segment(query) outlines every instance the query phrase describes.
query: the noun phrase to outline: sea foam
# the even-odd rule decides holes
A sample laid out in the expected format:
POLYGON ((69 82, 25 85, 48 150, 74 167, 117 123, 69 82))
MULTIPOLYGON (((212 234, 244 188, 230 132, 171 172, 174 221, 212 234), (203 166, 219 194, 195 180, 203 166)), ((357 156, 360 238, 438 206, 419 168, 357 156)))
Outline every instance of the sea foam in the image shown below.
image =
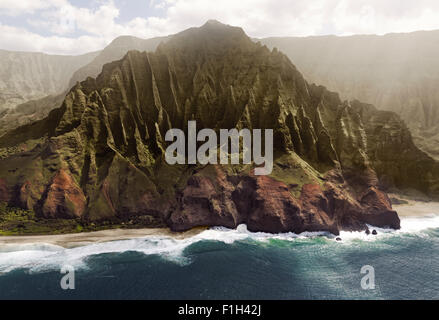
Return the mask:
MULTIPOLYGON (((78 269, 88 269, 87 259, 96 255, 111 253, 138 252, 147 255, 159 255, 163 258, 179 264, 190 263, 190 259, 184 256, 184 250, 193 244, 202 241, 218 241, 228 244, 249 239, 260 242, 266 242, 272 239, 295 241, 299 239, 310 239, 318 237, 322 237, 333 244, 335 236, 327 232, 307 232, 300 234, 289 233, 273 234, 259 232, 255 233, 248 231, 246 225, 241 225, 236 229, 229 229, 221 227, 214 227, 189 238, 177 239, 165 236, 151 236, 127 240, 122 240, 90 244, 73 248, 68 248, 47 244, 17 244, 0 246, 0 275, 18 269, 24 269, 28 272, 41 272, 60 269, 63 265, 70 265, 78 269)), ((386 237, 397 236, 408 233, 423 234, 426 230, 439 228, 439 215, 431 215, 422 217, 409 217, 401 219, 401 230, 396 231, 369 226, 379 232, 377 236, 367 235, 363 232, 347 232, 343 231, 339 234, 342 239, 341 244, 348 244, 352 241, 376 241, 386 237)))

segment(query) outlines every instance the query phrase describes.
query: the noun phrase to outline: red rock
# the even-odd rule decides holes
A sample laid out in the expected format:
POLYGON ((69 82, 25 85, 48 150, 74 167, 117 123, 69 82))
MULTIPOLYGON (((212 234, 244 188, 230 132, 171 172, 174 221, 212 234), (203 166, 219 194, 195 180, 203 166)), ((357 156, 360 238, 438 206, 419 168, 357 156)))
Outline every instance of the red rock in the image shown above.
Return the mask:
POLYGON ((312 218, 324 223, 324 222, 329 223, 330 219, 328 213, 328 201, 324 194, 319 185, 315 184, 305 184, 302 188, 300 199, 302 214, 305 218, 309 220, 310 216, 305 216, 305 213, 312 216, 312 218))
MULTIPOLYGON (((285 183, 276 180, 268 176, 254 176, 251 178, 255 179, 254 190, 253 208, 247 212, 248 216, 246 220, 249 230, 254 231, 261 231, 275 233, 291 231, 298 232, 302 230, 302 221, 299 214, 300 210, 299 203, 294 199, 285 183)), ((245 206, 244 202, 241 207, 245 206)))
POLYGON ((105 180, 102 185, 101 192, 103 196, 106 201, 108 206, 110 209, 112 213, 116 213, 116 209, 114 207, 113 202, 110 195, 110 186, 108 180, 105 180))
POLYGON ((339 234, 339 230, 367 230, 367 223, 379 226, 388 226, 394 228, 399 228, 399 220, 395 212, 391 210, 390 203, 386 195, 382 192, 375 188, 371 188, 362 198, 360 202, 356 200, 354 194, 350 193, 339 180, 336 185, 328 181, 322 186, 315 184, 307 184, 302 187, 300 199, 294 199, 287 185, 268 176, 257 176, 253 175, 228 177, 219 165, 214 178, 200 175, 192 176, 189 180, 179 199, 177 208, 171 212, 168 223, 173 230, 180 231, 199 226, 224 226, 232 228, 244 222, 250 231, 256 231, 276 233, 283 232, 328 231, 334 234, 339 234))
POLYGON ((385 227, 389 227, 395 229, 400 229, 400 220, 398 216, 396 211, 392 210, 392 208, 390 200, 386 193, 377 189, 376 187, 370 187, 364 194, 361 198, 360 202, 366 208, 363 212, 363 221, 369 224, 374 226, 385 227))
POLYGON ((61 169, 56 174, 47 190, 47 196, 42 207, 42 214, 47 218, 77 218, 82 216, 85 210, 86 204, 86 199, 82 191, 73 179, 65 170, 61 169))
POLYGON ((241 221, 232 198, 233 185, 225 179, 227 178, 219 166, 215 166, 215 185, 209 176, 196 175, 189 178, 187 185, 177 200, 177 207, 171 213, 168 222, 171 229, 175 231, 183 231, 198 226, 223 226, 233 228, 237 226, 241 221))

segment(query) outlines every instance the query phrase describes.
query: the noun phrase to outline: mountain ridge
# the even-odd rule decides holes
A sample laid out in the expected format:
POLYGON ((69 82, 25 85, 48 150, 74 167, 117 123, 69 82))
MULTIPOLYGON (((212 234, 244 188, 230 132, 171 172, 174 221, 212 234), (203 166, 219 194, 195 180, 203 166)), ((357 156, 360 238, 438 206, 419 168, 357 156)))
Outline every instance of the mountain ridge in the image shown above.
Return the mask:
POLYGON ((59 94, 66 89, 70 76, 78 68, 92 60, 99 52, 93 52, 77 56, 50 55, 42 53, 18 52, 4 50, 0 50, 0 111, 6 108, 10 108, 21 103, 34 99, 38 99, 53 94, 59 94))
POLYGON ((384 179, 388 187, 415 187, 433 195, 438 195, 438 163, 414 147, 410 133, 398 116, 392 113, 383 118, 374 107, 356 102, 351 105, 323 87, 308 84, 286 55, 251 41, 241 28, 208 24, 202 27, 189 29, 160 44, 155 52, 130 51, 120 60, 106 64, 96 79, 90 77, 74 86, 67 95, 61 107, 50 112, 47 118, 12 131, 0 138, 0 147, 4 157, 0 161, 0 199, 12 205, 34 210, 41 219, 67 218, 96 223, 137 220, 148 225, 163 225, 180 232, 194 227, 220 225, 232 228, 245 222, 252 231, 280 232, 329 231, 336 234, 341 230, 365 230, 368 224, 399 228, 399 219, 382 187, 384 179), (257 128, 274 130, 275 165, 272 175, 256 177, 251 166, 211 165, 206 166, 168 165, 164 160, 164 135, 171 127, 184 129, 188 120, 196 120, 199 128, 257 128), (401 152, 402 161, 395 163, 394 150, 401 152), (418 172, 419 162, 426 166, 423 172, 418 172))
MULTIPOLYGON (((116 38, 107 46, 102 50, 78 56, 48 55, 47 56, 59 57, 64 60, 69 59, 78 59, 81 57, 91 57, 79 65, 75 64, 64 63, 62 67, 68 70, 64 79, 55 81, 57 85, 57 90, 45 91, 36 95, 28 96, 20 100, 8 104, 8 109, 0 113, 0 136, 10 130, 31 122, 42 119, 47 116, 50 111, 60 106, 69 89, 78 82, 83 80, 89 76, 95 77, 102 71, 103 64, 122 58, 129 48, 149 51, 154 50, 161 41, 165 41, 168 37, 161 37, 149 39, 142 39, 131 36, 121 36, 116 38)), ((28 55, 33 53, 22 53, 28 55)))
MULTIPOLYGON (((251 40, 260 41, 272 49, 276 40, 276 45, 285 52, 310 82, 322 84, 334 91, 341 93, 342 99, 353 100, 358 99, 377 106, 383 110, 395 111, 407 122, 415 140, 416 145, 433 157, 439 154, 439 135, 435 126, 434 106, 428 107, 428 105, 434 103, 434 82, 422 89, 415 89, 419 87, 422 79, 402 80, 406 82, 391 87, 385 83, 379 86, 362 76, 361 65, 365 64, 370 58, 361 60, 365 53, 380 50, 381 44, 390 41, 404 41, 399 39, 411 38, 414 42, 419 37, 429 39, 439 31, 418 31, 410 33, 394 33, 383 35, 322 36, 302 37, 276 37, 251 40), (325 67, 325 59, 328 60, 334 50, 332 42, 354 41, 359 42, 360 48, 365 47, 360 44, 368 39, 378 39, 378 44, 359 52, 356 64, 343 74, 340 70, 344 70, 346 62, 341 60, 340 66, 329 69, 325 67), (277 42, 290 39, 302 42, 306 45, 294 46, 294 53, 286 46, 277 42), (402 95, 398 93, 398 87, 407 87, 407 92, 402 95), (306 43, 315 43, 321 46, 316 49, 306 43), (328 57, 324 57, 318 52, 329 52, 328 57), (373 89, 367 91, 363 90, 364 84, 373 89), (324 41, 329 42, 328 49, 323 48, 325 45, 324 41), (419 108, 421 104, 425 104, 425 108, 419 108), (428 126, 424 119, 429 119, 428 126), (315 66, 319 66, 316 73, 315 66), (426 99, 420 99, 423 95, 426 99)), ((130 36, 122 36, 117 38, 108 46, 89 64, 77 70, 70 80, 70 87, 89 76, 96 77, 101 71, 104 64, 112 61, 121 59, 128 50, 135 49, 142 51, 154 51, 160 42, 169 40, 172 36, 147 39, 143 39, 130 36)), ((20 112, 11 109, 8 114, 0 117, 0 135, 8 130, 33 120, 38 120, 47 115, 50 110, 58 106, 62 96, 54 98, 46 97, 41 100, 31 103, 31 110, 36 109, 33 105, 38 104, 42 112, 30 115, 30 110, 20 112), (47 100, 53 101, 48 105, 47 100)), ((386 76, 388 83, 397 83, 395 76, 386 76)), ((30 103, 25 103, 17 109, 24 110, 30 103)), ((384 65, 378 68, 385 70, 389 67, 384 65)), ((337 56, 346 56, 342 50, 337 56)), ((411 69, 410 73, 415 74, 420 72, 411 69)), ((397 56, 403 56, 404 53, 395 52, 397 56)), ((221 23, 216 20, 209 23, 221 23)), ((429 68, 431 73, 436 68, 429 68)), ((368 54, 373 57, 377 54, 368 54)), ((372 76, 374 82, 376 77, 372 76)), ((349 47, 347 43, 344 47, 349 47)))
POLYGON ((286 53, 297 66, 309 81, 324 85, 331 90, 339 92, 343 99, 357 99, 374 105, 382 110, 396 111, 408 125, 413 134, 417 146, 438 160, 439 152, 439 132, 438 121, 439 97, 436 89, 439 83, 439 65, 436 58, 439 48, 438 36, 439 30, 406 33, 396 33, 379 36, 375 35, 356 35, 343 37, 329 36, 301 37, 282 37, 259 39, 270 48, 276 47, 286 53))
POLYGON ((165 41, 169 37, 159 37, 147 39, 143 39, 132 36, 120 36, 116 38, 107 46, 90 62, 77 70, 74 73, 69 81, 69 88, 73 87, 76 83, 81 81, 88 77, 96 77, 101 72, 103 64, 120 59, 130 50, 149 51, 154 51, 160 42, 165 41))

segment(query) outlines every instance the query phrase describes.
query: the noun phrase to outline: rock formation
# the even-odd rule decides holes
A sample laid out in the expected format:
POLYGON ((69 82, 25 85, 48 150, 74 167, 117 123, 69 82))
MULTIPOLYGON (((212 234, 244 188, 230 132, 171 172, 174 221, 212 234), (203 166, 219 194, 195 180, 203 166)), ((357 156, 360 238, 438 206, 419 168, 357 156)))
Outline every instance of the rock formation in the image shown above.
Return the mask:
POLYGON ((47 118, 12 130, 0 138, 0 198, 14 206, 34 210, 41 219, 61 218, 80 219, 98 224, 107 221, 129 221, 140 217, 179 232, 198 226, 224 226, 233 228, 244 222, 251 231, 281 232, 328 231, 336 234, 341 230, 366 230, 368 224, 383 227, 399 228, 399 219, 383 189, 390 186, 418 188, 432 195, 438 194, 438 164, 414 146, 409 131, 397 115, 389 112, 384 114, 367 104, 342 102, 338 95, 320 86, 310 85, 284 54, 253 42, 241 29, 210 21, 201 27, 188 29, 160 44, 155 52, 130 51, 123 59, 106 64, 99 75, 76 84, 67 95, 60 108, 51 111, 47 118), (253 165, 169 165, 164 161, 165 133, 170 128, 187 129, 187 120, 196 120, 198 129, 243 128, 274 129, 274 170, 270 176, 255 176, 253 165))

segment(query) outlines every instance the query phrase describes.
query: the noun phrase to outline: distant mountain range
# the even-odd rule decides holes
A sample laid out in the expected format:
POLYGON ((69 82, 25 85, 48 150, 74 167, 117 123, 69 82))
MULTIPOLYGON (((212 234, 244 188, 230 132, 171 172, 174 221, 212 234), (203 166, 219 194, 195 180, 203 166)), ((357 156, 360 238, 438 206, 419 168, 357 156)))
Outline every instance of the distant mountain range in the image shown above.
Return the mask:
POLYGON ((69 82, 73 74, 76 70, 92 61, 98 54, 98 52, 90 53, 78 56, 73 56, 51 55, 41 53, 21 52, 15 52, 0 50, 0 112, 7 108, 14 107, 22 103, 52 95, 58 94, 66 90, 69 86, 69 82))
POLYGON ((41 119, 47 115, 49 111, 59 106, 68 89, 73 73, 83 66, 91 62, 100 52, 95 52, 78 56, 70 56, 50 55, 41 53, 19 52, 13 52, 0 50, 0 136, 8 130, 29 122, 41 119))
POLYGON ((117 38, 101 51, 79 56, 56 56, 37 53, 3 52, 7 58, 0 60, 0 82, 4 78, 4 89, 0 86, 0 136, 9 130, 30 122, 46 117, 51 110, 60 106, 68 90, 78 82, 90 77, 96 77, 101 71, 104 64, 113 61, 121 59, 129 50, 153 51, 161 41, 165 41, 167 37, 162 37, 145 40, 129 36, 123 36, 117 38))
POLYGON ((415 138, 415 142, 425 151, 439 159, 439 58, 439 31, 420 31, 411 33, 390 34, 382 36, 368 35, 360 35, 344 37, 328 36, 309 37, 269 38, 259 40, 270 48, 276 47, 287 54, 308 81, 323 85, 341 94, 342 99, 357 99, 374 105, 380 109, 393 111, 400 115, 410 128, 415 138))

